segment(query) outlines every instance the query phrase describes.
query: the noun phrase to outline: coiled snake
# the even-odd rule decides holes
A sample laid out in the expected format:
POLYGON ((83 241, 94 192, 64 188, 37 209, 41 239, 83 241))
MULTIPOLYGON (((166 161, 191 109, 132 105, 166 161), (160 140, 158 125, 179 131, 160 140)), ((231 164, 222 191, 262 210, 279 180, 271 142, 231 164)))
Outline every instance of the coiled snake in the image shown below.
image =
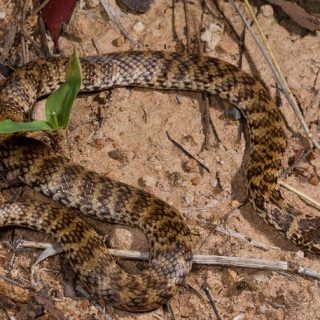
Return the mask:
MULTIPOLYGON (((53 235, 63 247, 74 269, 82 281, 93 293, 103 297, 107 302, 118 308, 133 311, 145 311, 155 309, 172 297, 191 269, 192 254, 190 232, 181 215, 173 208, 159 199, 141 190, 96 174, 51 151, 42 143, 27 138, 10 138, 0 145, 0 169, 6 171, 24 183, 68 207, 98 219, 140 228, 147 237, 150 247, 150 261, 147 269, 138 275, 129 274, 122 270, 109 255, 103 244, 102 238, 98 235, 70 210, 58 208, 51 204, 25 202, 21 203, 3 203, 0 207, 0 226, 15 225, 36 229, 53 235)), ((83 75, 82 91, 90 92, 121 86, 135 86, 159 89, 201 91, 218 95, 240 109, 247 122, 250 141, 250 157, 246 174, 248 197, 254 207, 266 221, 296 244, 316 253, 320 254, 320 219, 306 215, 287 203, 279 191, 277 176, 281 169, 286 140, 283 128, 283 121, 269 93, 260 82, 231 64, 214 58, 159 52, 123 52, 85 58, 81 60, 83 75)), ((15 71, 5 83, 0 92, 0 119, 26 120, 30 109, 37 98, 49 94, 63 82, 68 59, 64 58, 37 59, 15 71)))

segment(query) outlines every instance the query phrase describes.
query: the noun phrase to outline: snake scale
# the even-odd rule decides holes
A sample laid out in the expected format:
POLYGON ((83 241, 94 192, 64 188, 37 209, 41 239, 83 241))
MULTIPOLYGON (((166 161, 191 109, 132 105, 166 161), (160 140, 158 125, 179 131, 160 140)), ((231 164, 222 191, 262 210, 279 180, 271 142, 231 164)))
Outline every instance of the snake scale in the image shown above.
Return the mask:
MULTIPOLYGON (((190 232, 179 212, 158 198, 134 187, 103 177, 76 164, 51 150, 41 142, 21 137, 10 137, 0 145, 0 170, 10 173, 10 177, 15 178, 45 195, 63 204, 65 208, 59 208, 52 204, 28 202, 5 202, 0 205, 0 226, 16 225, 28 227, 51 234, 61 244, 78 276, 91 292, 102 297, 114 307, 131 311, 147 311, 157 308, 173 296, 191 269, 192 261, 192 249, 190 232), (75 213, 76 211, 101 220, 137 227, 146 235, 150 248, 150 260, 147 268, 140 275, 128 273, 121 269, 108 253, 101 237, 79 217, 75 213)), ((170 90, 183 90, 207 92, 227 100, 233 105, 240 109, 248 125, 250 155, 246 173, 248 197, 253 206, 266 221, 293 242, 315 253, 320 253, 320 219, 314 216, 308 216, 286 202, 279 189, 277 177, 282 167, 282 161, 286 143, 283 121, 267 89, 256 79, 233 65, 215 58, 166 52, 147 52, 131 51, 81 58, 83 81, 81 92, 98 91, 121 86, 132 86, 170 90)), ((18 69, 7 79, 0 92, 0 119, 8 118, 21 121, 28 118, 31 107, 37 99, 49 94, 63 82, 68 59, 60 57, 35 60, 18 69)))

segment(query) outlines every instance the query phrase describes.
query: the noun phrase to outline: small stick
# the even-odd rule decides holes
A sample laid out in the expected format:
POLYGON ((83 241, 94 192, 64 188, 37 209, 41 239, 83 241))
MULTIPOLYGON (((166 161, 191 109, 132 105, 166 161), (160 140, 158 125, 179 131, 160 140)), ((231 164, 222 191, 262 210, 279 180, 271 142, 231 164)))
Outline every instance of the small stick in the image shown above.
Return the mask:
POLYGON ((207 171, 209 173, 211 173, 208 167, 206 166, 197 159, 190 153, 185 149, 178 143, 173 139, 170 136, 167 130, 166 132, 167 136, 169 140, 170 141, 180 150, 190 158, 196 161, 199 165, 201 167, 207 171))
POLYGON ((276 247, 267 245, 261 242, 256 241, 249 237, 237 232, 232 230, 228 228, 224 228, 223 226, 219 225, 215 227, 215 230, 219 232, 228 236, 242 240, 250 244, 255 247, 259 248, 265 251, 267 251, 270 249, 277 249, 276 247))
POLYGON ((49 48, 47 39, 46 34, 46 30, 44 21, 41 15, 40 14, 38 21, 40 37, 41 48, 43 48, 44 54, 47 58, 48 57, 52 56, 51 52, 49 48))
MULTIPOLYGON (((281 271, 285 271, 302 275, 314 278, 320 281, 320 273, 317 271, 312 269, 306 268, 295 263, 285 261, 269 260, 265 260, 246 257, 231 257, 227 256, 207 255, 193 255, 192 261, 196 264, 213 265, 226 266, 257 269, 264 270, 281 271)), ((145 252, 133 251, 129 250, 107 249, 112 256, 116 257, 142 261, 148 261, 149 257, 149 254, 145 252)), ((34 242, 24 241, 20 240, 20 247, 30 247, 29 244, 31 244, 31 247, 36 248, 38 244, 34 242)), ((42 249, 44 246, 48 247, 52 244, 47 244, 41 243, 40 246, 42 249)))
POLYGON ((315 207, 319 210, 320 210, 320 203, 301 192, 293 187, 282 181, 278 181, 279 185, 293 192, 306 201, 315 207))
POLYGON ((182 42, 179 38, 176 28, 176 20, 175 16, 176 8, 176 0, 172 0, 172 23, 171 21, 172 27, 173 39, 182 49, 182 42))
POLYGON ((222 320, 221 316, 220 315, 216 306, 214 298, 213 298, 209 289, 208 286, 204 286, 204 288, 203 288, 209 300, 210 304, 212 307, 214 312, 217 319, 218 320, 222 320))
POLYGON ((205 137, 204 142, 204 146, 203 146, 205 150, 209 150, 209 135, 210 133, 209 128, 212 121, 211 117, 210 119, 210 114, 209 109, 207 96, 205 96, 204 99, 204 115, 203 113, 204 121, 204 131, 205 137))
POLYGON ((190 54, 192 53, 191 44, 190 28, 189 17, 189 12, 188 5, 186 0, 183 0, 184 7, 185 19, 186 29, 187 47, 187 53, 190 54))

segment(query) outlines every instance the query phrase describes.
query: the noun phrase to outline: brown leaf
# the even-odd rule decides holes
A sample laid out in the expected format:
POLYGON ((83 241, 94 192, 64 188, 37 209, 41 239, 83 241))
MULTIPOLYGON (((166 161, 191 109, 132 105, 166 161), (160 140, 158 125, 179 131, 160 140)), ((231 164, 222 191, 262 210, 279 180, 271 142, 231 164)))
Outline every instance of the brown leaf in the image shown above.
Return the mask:
POLYGON ((270 3, 274 4, 278 6, 295 22, 300 26, 311 31, 313 31, 320 30, 320 18, 317 17, 311 14, 310 14, 297 4, 284 0, 266 0, 270 3))

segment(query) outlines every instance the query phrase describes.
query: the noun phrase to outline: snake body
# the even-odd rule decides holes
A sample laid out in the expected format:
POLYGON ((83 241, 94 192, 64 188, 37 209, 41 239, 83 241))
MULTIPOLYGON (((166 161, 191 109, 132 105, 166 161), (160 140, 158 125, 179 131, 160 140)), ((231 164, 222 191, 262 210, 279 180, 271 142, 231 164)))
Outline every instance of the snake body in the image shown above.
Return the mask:
MULTIPOLYGON (((191 269, 192 254, 190 232, 179 212, 161 200, 141 190, 96 174, 54 153, 42 143, 24 138, 10 138, 0 145, 0 167, 14 177, 67 207, 102 220, 138 227, 146 234, 150 245, 150 260, 147 269, 140 275, 129 274, 119 268, 103 246, 102 238, 98 235, 71 211, 42 203, 5 203, 0 206, 0 226, 11 225, 25 226, 52 234, 62 245, 79 277, 90 290, 117 308, 133 311, 153 310, 170 299, 191 269)), ((137 86, 157 89, 199 91, 217 95, 239 108, 246 119, 250 141, 250 156, 246 173, 248 197, 253 206, 266 221, 293 242, 312 252, 320 254, 320 219, 303 213, 286 202, 279 189, 277 178, 282 166, 282 161, 286 143, 283 121, 267 89, 256 79, 233 65, 215 58, 163 52, 138 52, 133 51, 81 58, 83 77, 82 91, 87 92, 103 90, 120 86, 137 86)), ((8 118, 21 121, 28 118, 30 108, 38 98, 50 93, 63 82, 68 61, 68 58, 50 58, 36 60, 16 70, 5 83, 0 92, 0 119, 8 118)))

